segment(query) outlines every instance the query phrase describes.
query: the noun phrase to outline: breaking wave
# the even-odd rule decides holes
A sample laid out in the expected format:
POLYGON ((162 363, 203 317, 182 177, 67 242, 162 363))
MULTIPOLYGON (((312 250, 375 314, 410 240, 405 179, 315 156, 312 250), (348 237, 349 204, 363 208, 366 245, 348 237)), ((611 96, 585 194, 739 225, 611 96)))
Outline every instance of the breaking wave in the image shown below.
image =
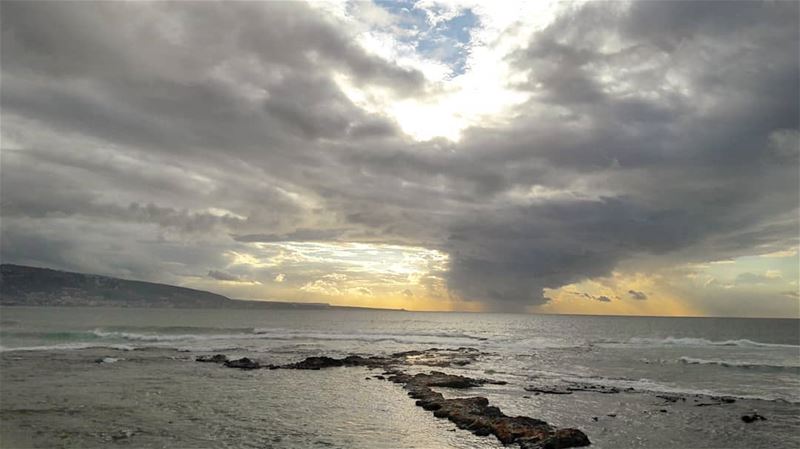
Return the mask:
POLYGON ((129 345, 115 344, 80 343, 63 343, 65 344, 31 346, 11 347, 0 346, 0 352, 23 351, 57 351, 76 350, 96 348, 110 349, 124 351, 130 351, 138 348, 129 345))
POLYGON ((747 339, 726 340, 720 341, 714 341, 702 338, 682 337, 670 337, 663 338, 634 337, 624 342, 606 341, 601 343, 618 344, 620 343, 637 346, 725 346, 748 347, 765 347, 788 348, 795 348, 800 349, 800 345, 759 342, 747 339))
POLYGON ((732 368, 737 368, 772 371, 787 371, 800 373, 800 366, 796 365, 775 363, 770 363, 753 361, 733 360, 707 359, 688 357, 680 357, 679 362, 690 365, 714 365, 732 368))
MULTIPOLYGON (((356 332, 344 333, 317 331, 302 331, 282 329, 212 329, 217 331, 224 330, 233 331, 229 333, 201 333, 205 328, 196 328, 194 333, 139 332, 96 329, 89 331, 76 331, 32 333, 15 333, 15 337, 34 337, 37 341, 61 342, 57 344, 17 347, 3 347, 0 351, 23 350, 68 350, 98 347, 112 347, 114 343, 132 342, 141 347, 170 347, 187 343, 206 342, 256 341, 261 340, 294 341, 300 340, 323 341, 395 342, 401 344, 424 344, 468 346, 487 339, 463 333, 433 332, 403 333, 360 333, 356 332)), ((171 330, 192 331, 190 328, 163 329, 171 330)), ((227 347, 235 347, 229 343, 227 347)))

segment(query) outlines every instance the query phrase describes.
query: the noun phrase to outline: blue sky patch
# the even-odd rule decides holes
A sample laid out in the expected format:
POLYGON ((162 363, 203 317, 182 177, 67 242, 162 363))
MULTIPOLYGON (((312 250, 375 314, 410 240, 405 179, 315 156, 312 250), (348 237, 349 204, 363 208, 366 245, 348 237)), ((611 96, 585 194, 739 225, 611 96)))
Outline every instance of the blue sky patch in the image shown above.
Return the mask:
MULTIPOLYGON (((465 72, 467 59, 469 55, 471 35, 472 29, 479 25, 479 19, 470 9, 464 9, 459 15, 448 20, 431 25, 428 19, 428 14, 425 9, 416 7, 414 1, 383 1, 377 0, 376 4, 399 18, 399 26, 407 30, 415 32, 407 36, 401 36, 397 40, 414 46, 418 53, 426 57, 440 61, 448 65, 451 69, 451 76, 457 76, 465 72)), ((442 9, 431 11, 437 13, 442 9)))

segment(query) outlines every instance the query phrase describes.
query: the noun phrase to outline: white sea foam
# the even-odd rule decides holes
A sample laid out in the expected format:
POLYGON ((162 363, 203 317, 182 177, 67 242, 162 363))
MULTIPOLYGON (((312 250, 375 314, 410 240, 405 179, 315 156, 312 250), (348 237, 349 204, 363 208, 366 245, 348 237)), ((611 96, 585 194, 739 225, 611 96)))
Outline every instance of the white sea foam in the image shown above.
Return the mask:
POLYGON ((800 371, 800 365, 796 364, 792 364, 745 360, 704 359, 684 356, 679 359, 681 363, 692 365, 716 365, 726 367, 753 369, 779 370, 794 371, 800 371))
MULTIPOLYGON (((778 401, 794 403, 800 403, 800 399, 794 398, 789 399, 777 395, 763 394, 765 395, 743 394, 738 394, 699 388, 688 388, 684 386, 679 386, 658 382, 647 378, 637 379, 615 378, 588 376, 562 375, 554 378, 558 381, 568 383, 584 385, 594 385, 608 387, 615 387, 623 390, 627 389, 631 389, 636 392, 642 392, 656 394, 672 394, 689 396, 696 395, 715 397, 729 397, 740 399, 772 401, 778 401)), ((553 373, 549 373, 544 377, 551 377, 553 373)))
POLYGON ((693 346, 697 347, 708 346, 725 346, 748 347, 764 347, 787 348, 792 348, 800 350, 800 346, 797 345, 759 342, 745 339, 714 341, 702 338, 682 337, 674 337, 670 336, 665 338, 634 337, 624 342, 606 341, 600 343, 606 345, 618 345, 620 344, 638 346, 693 346))
POLYGON ((114 349, 112 350, 129 351, 139 349, 134 346, 118 344, 108 344, 88 343, 84 343, 67 343, 51 345, 12 347, 0 346, 0 352, 25 351, 60 351, 77 350, 95 348, 114 349))
POLYGON ((399 343, 418 344, 467 345, 484 340, 484 338, 461 333, 405 333, 401 334, 389 333, 360 333, 308 332, 279 329, 256 329, 250 333, 216 334, 168 334, 107 331, 97 329, 91 332, 97 337, 105 339, 119 339, 131 341, 154 342, 178 342, 236 340, 309 340, 382 342, 387 341, 399 343))

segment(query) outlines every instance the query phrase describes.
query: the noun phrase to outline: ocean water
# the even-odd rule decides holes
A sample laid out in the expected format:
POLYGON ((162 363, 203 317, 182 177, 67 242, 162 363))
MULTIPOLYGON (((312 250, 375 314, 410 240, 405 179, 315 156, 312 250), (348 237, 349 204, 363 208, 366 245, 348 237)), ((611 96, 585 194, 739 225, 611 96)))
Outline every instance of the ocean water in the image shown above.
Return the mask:
POLYGON ((158 430, 168 429, 170 444, 191 447, 250 447, 499 447, 497 442, 458 430, 415 407, 396 384, 366 380, 362 368, 299 372, 269 371, 245 372, 192 362, 195 355, 214 353, 255 358, 266 363, 283 363, 314 355, 378 355, 414 349, 472 347, 483 352, 476 362, 450 371, 474 377, 489 377, 507 381, 509 385, 484 387, 474 393, 485 396, 509 414, 521 414, 584 430, 597 447, 800 447, 800 324, 798 320, 766 319, 619 317, 337 310, 214 310, 14 307, 0 309, 2 429, 5 438, 46 446, 57 441, 82 447, 127 443, 135 447, 160 447, 167 437, 158 430), (578 385, 619 387, 623 394, 579 392, 569 395, 533 395, 524 387, 578 385), (743 424, 739 417, 753 409, 769 418, 762 423, 743 424), (154 387, 171 406, 155 400, 143 400, 154 387), (120 401, 117 412, 96 413, 111 401, 120 401), (712 405, 716 396, 734 397, 735 404, 712 405), (20 403, 39 399, 40 415, 20 403), (659 396, 680 395, 683 399, 671 404, 659 396), (173 410, 154 423, 147 419, 173 410), (223 437, 210 435, 210 425, 223 437))

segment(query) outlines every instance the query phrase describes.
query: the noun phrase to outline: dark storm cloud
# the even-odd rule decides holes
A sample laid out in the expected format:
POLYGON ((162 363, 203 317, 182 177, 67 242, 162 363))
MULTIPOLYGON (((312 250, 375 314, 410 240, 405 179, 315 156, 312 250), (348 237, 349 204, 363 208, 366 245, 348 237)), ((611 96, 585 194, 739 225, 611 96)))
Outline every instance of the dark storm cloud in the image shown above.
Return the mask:
POLYGON ((579 297, 600 302, 612 302, 612 299, 607 296, 603 295, 596 296, 585 292, 570 292, 570 293, 579 297))
POLYGON ((207 276, 213 279, 224 281, 233 282, 250 282, 237 275, 220 270, 209 270, 207 276))
POLYGON ((715 260, 783 249, 798 242, 798 5, 793 2, 677 2, 591 3, 572 9, 532 37, 527 48, 512 55, 514 66, 528 78, 514 87, 531 95, 506 126, 465 130, 461 142, 411 142, 387 116, 362 110, 339 89, 334 76, 344 76, 356 85, 379 86, 396 98, 424 98, 430 89, 421 74, 361 50, 350 28, 299 2, 165 2, 155 3, 3 2, 2 7, 2 246, 2 260, 162 280, 226 265, 225 253, 258 242, 345 240, 427 246, 450 254, 449 271, 443 274, 452 293, 504 311, 546 302, 543 290, 610 273, 620 263, 644 253, 676 261, 715 260))
POLYGON ((633 290, 629 290, 628 293, 631 298, 638 300, 644 300, 648 299, 648 297, 646 293, 639 291, 633 290))
POLYGON ((284 234, 259 234, 237 235, 233 236, 234 240, 241 242, 275 242, 298 241, 325 241, 334 240, 343 234, 343 230, 307 229, 298 229, 290 233, 284 234))
POLYGON ((786 247, 797 242, 798 171, 793 159, 778 160, 769 145, 778 133, 798 131, 798 45, 797 3, 749 4, 746 21, 726 16, 744 13, 721 3, 639 2, 631 10, 599 3, 589 4, 534 36, 529 49, 515 56, 518 67, 529 70, 530 81, 519 88, 530 89, 534 98, 524 109, 530 119, 521 118, 505 136, 475 131, 466 144, 493 148, 482 155, 510 167, 503 184, 567 189, 577 181, 607 195, 593 200, 543 200, 530 205, 476 208, 472 218, 463 217, 451 228, 449 281, 465 297, 492 299, 503 309, 525 297, 529 303, 544 302, 541 290, 608 273, 620 261, 638 254, 669 254, 680 252, 691 259, 724 254, 742 254, 766 246, 786 247), (637 21, 656 16, 665 23, 657 29, 637 26, 637 21), (531 177, 512 176, 523 167, 546 169, 546 173, 531 177), (692 15, 692 8, 702 9, 690 31, 685 23, 692 15), (706 31, 705 22, 718 20, 725 25, 706 31), (664 42, 680 42, 672 48, 664 42))

